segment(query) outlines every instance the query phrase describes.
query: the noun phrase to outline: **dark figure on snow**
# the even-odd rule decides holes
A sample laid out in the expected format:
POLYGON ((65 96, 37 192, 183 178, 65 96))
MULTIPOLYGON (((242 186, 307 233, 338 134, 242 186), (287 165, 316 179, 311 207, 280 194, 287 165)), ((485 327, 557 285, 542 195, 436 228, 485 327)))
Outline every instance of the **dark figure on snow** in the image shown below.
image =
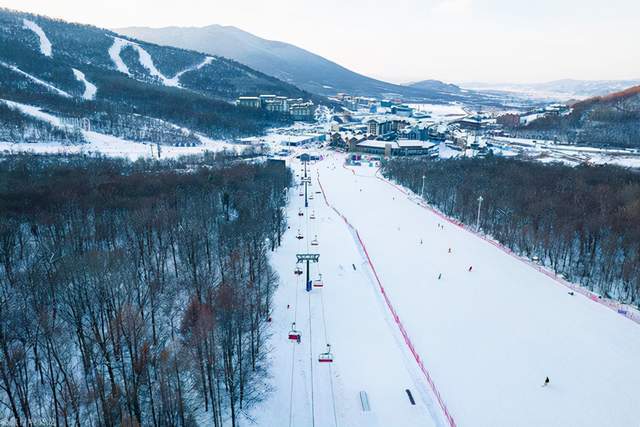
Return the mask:
POLYGON ((546 377, 545 381, 544 382, 543 387, 548 386, 548 385, 550 382, 549 377, 546 377))
POLYGON ((450 247, 448 250, 448 253, 452 253, 452 249, 450 247))
POLYGON ((438 280, 440 280, 442 276, 441 272, 438 277, 438 280))
POLYGON ((470 272, 471 272, 473 267, 471 265, 468 270, 470 272))

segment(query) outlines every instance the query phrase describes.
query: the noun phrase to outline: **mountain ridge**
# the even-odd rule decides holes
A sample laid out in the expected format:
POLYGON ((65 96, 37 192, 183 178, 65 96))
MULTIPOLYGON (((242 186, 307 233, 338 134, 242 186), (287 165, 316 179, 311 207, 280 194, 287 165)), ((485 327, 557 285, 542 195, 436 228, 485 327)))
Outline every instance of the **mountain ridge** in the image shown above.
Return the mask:
POLYGON ((403 98, 439 102, 474 100, 478 94, 450 91, 441 92, 437 90, 394 84, 375 79, 350 70, 343 66, 307 50, 286 42, 264 39, 236 27, 213 24, 202 27, 182 27, 178 26, 160 27, 129 27, 114 29, 118 33, 159 44, 191 49, 232 59, 284 80, 310 92, 325 96, 330 96, 340 92, 356 95, 389 98, 399 97, 403 98))
POLYGON ((157 127, 158 119, 214 137, 233 137, 260 133, 269 126, 287 124, 292 120, 284 114, 240 107, 231 104, 238 96, 271 93, 294 98, 306 98, 324 104, 327 100, 232 60, 187 50, 153 44, 119 35, 110 30, 8 9, 0 8, 0 99, 43 108, 71 121, 89 118, 96 130, 136 140, 150 138, 152 133, 137 129, 147 123, 150 129, 157 127))

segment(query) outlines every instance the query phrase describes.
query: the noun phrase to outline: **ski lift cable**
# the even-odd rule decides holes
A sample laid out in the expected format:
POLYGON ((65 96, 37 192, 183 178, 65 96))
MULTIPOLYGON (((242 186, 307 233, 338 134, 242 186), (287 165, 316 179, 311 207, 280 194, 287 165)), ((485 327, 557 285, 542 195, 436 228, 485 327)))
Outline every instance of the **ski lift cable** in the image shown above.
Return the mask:
MULTIPOLYGON (((331 364, 329 364, 329 374, 332 403, 334 419, 334 423, 336 427, 338 427, 336 404, 335 394, 333 382, 333 374, 331 364)), ((330 342, 328 336, 329 336, 326 319, 324 298, 324 294, 320 292, 320 297, 322 313, 325 341, 327 344, 330 342)))
MULTIPOLYGON (((291 355, 291 371, 290 394, 290 400, 289 423, 289 427, 293 427, 293 405, 294 387, 295 365, 295 353, 297 345, 293 345, 291 355)), ((294 320, 293 324, 295 325, 297 321, 297 311, 298 305, 299 287, 300 277, 296 274, 294 289, 295 294, 294 301, 294 320)))

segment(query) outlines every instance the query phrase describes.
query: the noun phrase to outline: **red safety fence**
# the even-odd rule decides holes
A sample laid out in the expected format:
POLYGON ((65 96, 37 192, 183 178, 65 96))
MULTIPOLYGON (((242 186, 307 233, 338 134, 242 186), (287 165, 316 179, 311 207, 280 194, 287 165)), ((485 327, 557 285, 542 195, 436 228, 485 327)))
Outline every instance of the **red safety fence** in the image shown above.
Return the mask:
POLYGON ((394 307, 380 279, 364 243, 357 230, 340 211, 333 206, 328 200, 318 174, 318 183, 322 192, 325 203, 342 218, 356 238, 365 256, 378 285, 387 306, 406 344, 427 381, 432 391, 436 398, 446 420, 450 427, 456 427, 456 424, 445 403, 429 372, 425 366, 423 360, 418 353, 413 344, 394 307))
MULTIPOLYGON (((413 200, 417 205, 429 211, 443 220, 472 234, 497 248, 503 252, 524 263, 550 278, 555 282, 598 303, 639 324, 640 324, 640 312, 629 306, 597 295, 585 288, 567 281, 553 272, 543 267, 528 259, 524 258, 505 246, 459 221, 449 217, 425 203, 423 200, 413 200)), ((410 198, 419 197, 398 185, 375 174, 378 179, 390 185, 410 198)))

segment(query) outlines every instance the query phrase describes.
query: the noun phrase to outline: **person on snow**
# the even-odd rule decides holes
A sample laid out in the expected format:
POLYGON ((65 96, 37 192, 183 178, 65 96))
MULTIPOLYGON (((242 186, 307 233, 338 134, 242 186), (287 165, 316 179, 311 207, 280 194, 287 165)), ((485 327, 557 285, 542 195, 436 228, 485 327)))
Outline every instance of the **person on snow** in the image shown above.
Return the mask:
POLYGON ((471 265, 468 270, 470 272, 471 272, 473 267, 471 265))
POLYGON ((438 277, 438 280, 440 280, 442 276, 442 273, 440 273, 438 277))
POLYGON ((452 253, 452 249, 450 247, 448 250, 448 253, 452 253))
POLYGON ((544 382, 543 387, 549 386, 548 385, 550 382, 549 377, 547 376, 544 382))

